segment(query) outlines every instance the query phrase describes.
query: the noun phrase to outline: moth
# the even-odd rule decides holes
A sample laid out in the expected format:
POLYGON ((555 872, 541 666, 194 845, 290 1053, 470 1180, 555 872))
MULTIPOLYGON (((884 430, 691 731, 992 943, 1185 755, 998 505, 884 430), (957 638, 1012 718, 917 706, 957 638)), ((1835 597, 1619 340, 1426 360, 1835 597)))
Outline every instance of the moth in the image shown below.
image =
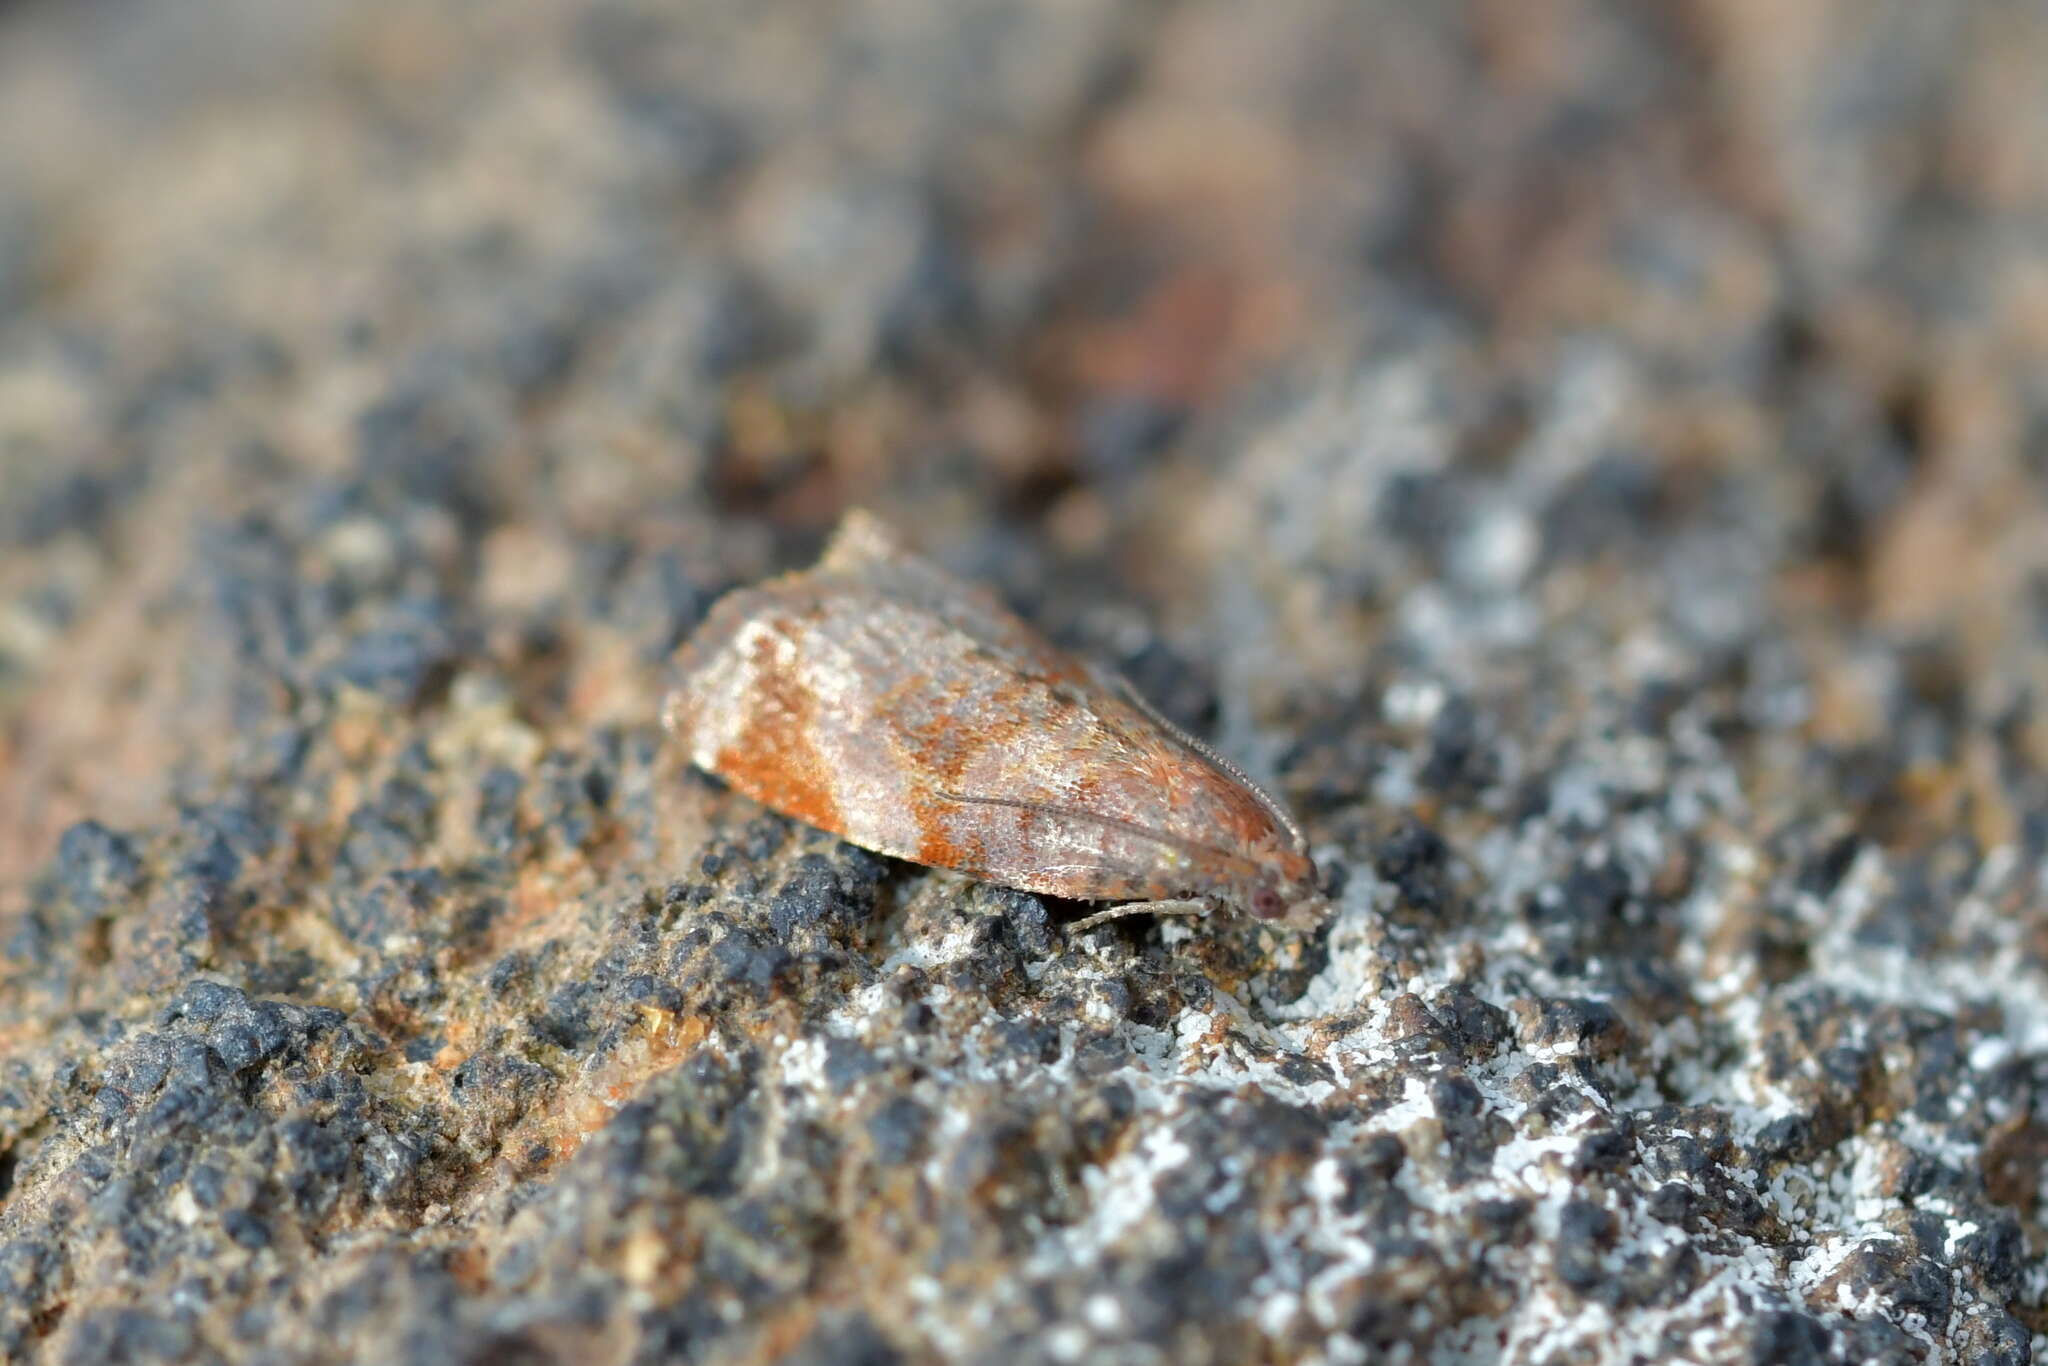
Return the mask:
POLYGON ((679 683, 663 704, 663 724, 695 764, 756 801, 867 849, 1026 891, 1064 898, 1125 903, 1076 923, 1078 928, 1137 912, 1197 914, 1220 906, 1299 929, 1313 926, 1328 909, 1303 832, 1281 804, 1232 763, 1167 721, 1120 676, 1056 648, 985 590, 960 580, 906 549, 879 519, 858 510, 847 514, 816 566, 724 595, 678 653, 679 683))

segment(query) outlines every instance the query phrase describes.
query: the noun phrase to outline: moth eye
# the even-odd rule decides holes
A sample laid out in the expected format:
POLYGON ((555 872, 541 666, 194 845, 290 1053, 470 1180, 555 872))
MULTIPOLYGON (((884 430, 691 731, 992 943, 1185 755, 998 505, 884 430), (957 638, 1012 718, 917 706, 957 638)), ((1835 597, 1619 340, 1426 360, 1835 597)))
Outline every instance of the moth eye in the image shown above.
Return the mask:
POLYGON ((1253 893, 1250 899, 1250 910, 1256 917, 1264 919, 1274 919, 1280 917, 1284 909, 1281 898, 1277 892, 1269 888, 1261 888, 1253 893))

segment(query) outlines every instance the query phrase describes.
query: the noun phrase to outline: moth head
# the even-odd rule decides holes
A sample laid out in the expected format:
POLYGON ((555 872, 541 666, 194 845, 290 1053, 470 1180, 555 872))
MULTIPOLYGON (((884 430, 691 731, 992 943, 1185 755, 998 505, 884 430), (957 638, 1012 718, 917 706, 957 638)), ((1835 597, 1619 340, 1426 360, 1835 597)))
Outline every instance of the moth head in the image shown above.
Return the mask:
POLYGON ((1267 861, 1265 874, 1248 889, 1243 902, 1245 910, 1256 919, 1276 923, 1295 931, 1311 931, 1325 919, 1331 908, 1313 861, 1305 854, 1290 852, 1267 861))

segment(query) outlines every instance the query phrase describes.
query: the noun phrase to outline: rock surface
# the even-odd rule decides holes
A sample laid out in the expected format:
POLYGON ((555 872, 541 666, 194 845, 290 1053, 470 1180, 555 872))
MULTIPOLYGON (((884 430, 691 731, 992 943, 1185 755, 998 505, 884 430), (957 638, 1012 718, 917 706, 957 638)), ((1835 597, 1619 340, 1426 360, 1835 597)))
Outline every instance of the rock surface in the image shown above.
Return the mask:
POLYGON ((0 1358, 29 1362, 2025 1362, 2048 1329, 2039 1199, 2048 1158, 2048 390, 2048 19, 2021 3, 1396 5, 978 1, 77 5, 0 8, 0 1358), (1305 940, 1231 923, 1062 929, 1080 910, 882 860, 765 813, 681 767, 654 724, 668 654, 723 588, 802 561, 852 502, 867 503, 1277 782, 1344 883, 1337 916, 1305 940))

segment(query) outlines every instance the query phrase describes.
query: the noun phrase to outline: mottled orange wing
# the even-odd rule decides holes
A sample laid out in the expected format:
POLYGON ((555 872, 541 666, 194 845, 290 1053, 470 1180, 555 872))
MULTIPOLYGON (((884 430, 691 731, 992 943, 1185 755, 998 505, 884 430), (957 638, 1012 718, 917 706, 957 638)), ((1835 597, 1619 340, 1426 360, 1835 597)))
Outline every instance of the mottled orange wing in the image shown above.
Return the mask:
POLYGON ((1078 898, 1147 899, 1235 892, 1251 883, 1275 853, 1292 853, 1293 840, 1268 804, 1166 730, 1085 664, 1050 645, 993 598, 904 551, 871 519, 851 519, 816 568, 730 595, 720 602, 680 656, 682 678, 665 717, 696 763, 763 803, 871 849, 1035 892, 1078 898))

